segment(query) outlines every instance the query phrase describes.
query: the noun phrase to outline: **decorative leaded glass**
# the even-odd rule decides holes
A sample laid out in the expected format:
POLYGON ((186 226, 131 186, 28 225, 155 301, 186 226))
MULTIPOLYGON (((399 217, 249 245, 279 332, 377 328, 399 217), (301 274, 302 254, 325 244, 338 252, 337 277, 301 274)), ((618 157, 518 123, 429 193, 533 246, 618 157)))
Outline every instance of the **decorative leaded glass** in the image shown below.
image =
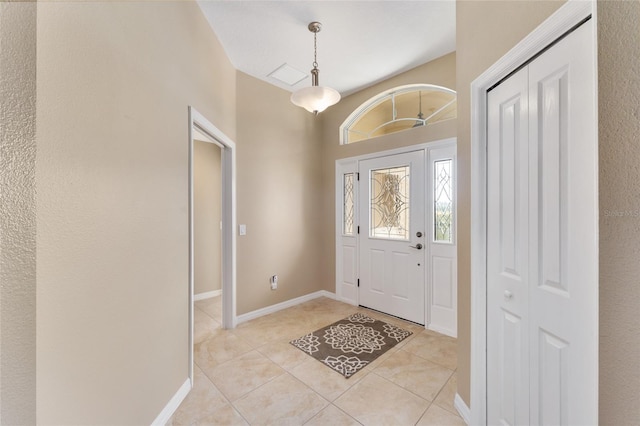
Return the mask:
POLYGON ((354 235, 354 173, 344 174, 343 185, 343 235, 354 235))
POLYGON ((439 242, 452 242, 453 206, 452 160, 450 159, 434 161, 434 241, 439 242))
POLYGON ((370 232, 370 236, 376 238, 409 240, 409 188, 410 166, 395 167, 397 168, 371 170, 370 232))

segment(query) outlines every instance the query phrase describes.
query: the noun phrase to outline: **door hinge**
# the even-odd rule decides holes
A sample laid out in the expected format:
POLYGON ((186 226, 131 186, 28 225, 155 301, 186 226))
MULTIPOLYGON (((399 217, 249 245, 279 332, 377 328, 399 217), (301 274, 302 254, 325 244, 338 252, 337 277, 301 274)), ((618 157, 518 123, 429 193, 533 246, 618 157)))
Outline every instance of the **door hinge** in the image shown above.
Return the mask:
POLYGON ((358 182, 360 179, 360 177, 359 172, 356 172, 356 177, 358 182))
POLYGON ((360 234, 360 226, 357 226, 357 234, 360 234))
POLYGON ((360 280, 358 277, 357 282, 357 287, 360 287, 360 280))

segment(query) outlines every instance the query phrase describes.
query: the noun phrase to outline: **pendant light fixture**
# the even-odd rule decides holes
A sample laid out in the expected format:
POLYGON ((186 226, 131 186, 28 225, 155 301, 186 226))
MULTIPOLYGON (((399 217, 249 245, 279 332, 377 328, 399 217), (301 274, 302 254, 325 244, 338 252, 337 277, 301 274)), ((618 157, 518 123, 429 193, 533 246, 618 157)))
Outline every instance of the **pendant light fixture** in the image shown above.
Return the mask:
POLYGON ((421 91, 419 91, 419 111, 418 118, 415 123, 412 127, 414 128, 417 127, 424 126, 425 124, 424 116, 422 112, 421 93, 421 91))
POLYGON ((310 32, 314 33, 314 56, 313 69, 311 70, 312 80, 312 86, 300 89, 293 93, 290 99, 292 103, 316 114, 337 103, 341 97, 337 91, 331 88, 319 86, 319 72, 317 60, 317 34, 321 29, 321 23, 317 22, 312 22, 307 26, 310 32))

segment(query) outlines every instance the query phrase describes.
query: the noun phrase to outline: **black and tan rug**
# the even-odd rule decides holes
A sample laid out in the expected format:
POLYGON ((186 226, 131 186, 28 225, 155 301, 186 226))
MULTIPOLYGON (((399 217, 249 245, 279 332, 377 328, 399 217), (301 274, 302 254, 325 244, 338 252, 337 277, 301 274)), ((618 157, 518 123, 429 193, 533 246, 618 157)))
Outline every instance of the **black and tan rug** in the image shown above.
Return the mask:
POLYGON ((356 313, 348 317, 290 342, 293 345, 348 378, 413 333, 385 322, 374 319, 360 313, 356 313))

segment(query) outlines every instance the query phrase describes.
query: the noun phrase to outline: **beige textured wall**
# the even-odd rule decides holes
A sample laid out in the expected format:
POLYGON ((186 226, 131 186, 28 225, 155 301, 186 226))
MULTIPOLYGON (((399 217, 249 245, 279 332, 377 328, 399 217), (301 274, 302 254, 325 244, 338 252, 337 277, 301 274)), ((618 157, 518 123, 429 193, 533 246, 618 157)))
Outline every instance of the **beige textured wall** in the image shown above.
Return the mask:
POLYGON ((322 127, 323 148, 322 153, 323 194, 322 211, 323 220, 322 243, 322 285, 325 290, 335 293, 335 160, 448 138, 456 136, 456 120, 454 119, 411 130, 383 136, 366 141, 345 145, 339 144, 339 127, 356 108, 375 95, 397 86, 416 83, 428 83, 456 89, 456 53, 451 53, 346 97, 320 115, 322 127))
POLYGON ((637 424, 640 418, 640 405, 637 400, 640 387, 640 322, 637 317, 640 310, 640 287, 638 283, 640 271, 640 144, 640 33, 638 26, 640 20, 640 1, 598 1, 599 128, 600 276, 600 425, 624 425, 637 424))
POLYGON ((295 106, 289 101, 290 93, 239 72, 237 78, 237 165, 237 214, 238 224, 247 224, 247 235, 237 237, 237 313, 242 314, 322 289, 320 260, 321 254, 319 242, 322 237, 322 203, 321 147, 317 117, 303 109, 295 106), (269 277, 275 274, 279 275, 279 288, 275 291, 270 290, 269 277))
POLYGON ((469 407, 470 401, 470 318, 471 314, 470 291, 470 210, 471 198, 470 187, 471 183, 470 108, 470 83, 481 74, 562 5, 561 1, 528 1, 457 1, 456 6, 456 23, 458 102, 458 188, 458 366, 458 392, 469 407))
POLYGON ((36 20, 37 12, 35 3, 0 3, 0 219, 0 424, 35 424, 36 394, 36 256, 35 172, 36 158, 36 20))
POLYGON ((195 2, 152 2, 38 3, 37 37, 37 269, 37 421, 43 424, 150 424, 188 376, 188 124, 187 105, 192 105, 233 139, 235 135, 235 72, 195 2))
POLYGON ((221 149, 216 144, 200 141, 194 141, 194 295, 221 289, 221 232, 220 228, 221 214, 221 149))

